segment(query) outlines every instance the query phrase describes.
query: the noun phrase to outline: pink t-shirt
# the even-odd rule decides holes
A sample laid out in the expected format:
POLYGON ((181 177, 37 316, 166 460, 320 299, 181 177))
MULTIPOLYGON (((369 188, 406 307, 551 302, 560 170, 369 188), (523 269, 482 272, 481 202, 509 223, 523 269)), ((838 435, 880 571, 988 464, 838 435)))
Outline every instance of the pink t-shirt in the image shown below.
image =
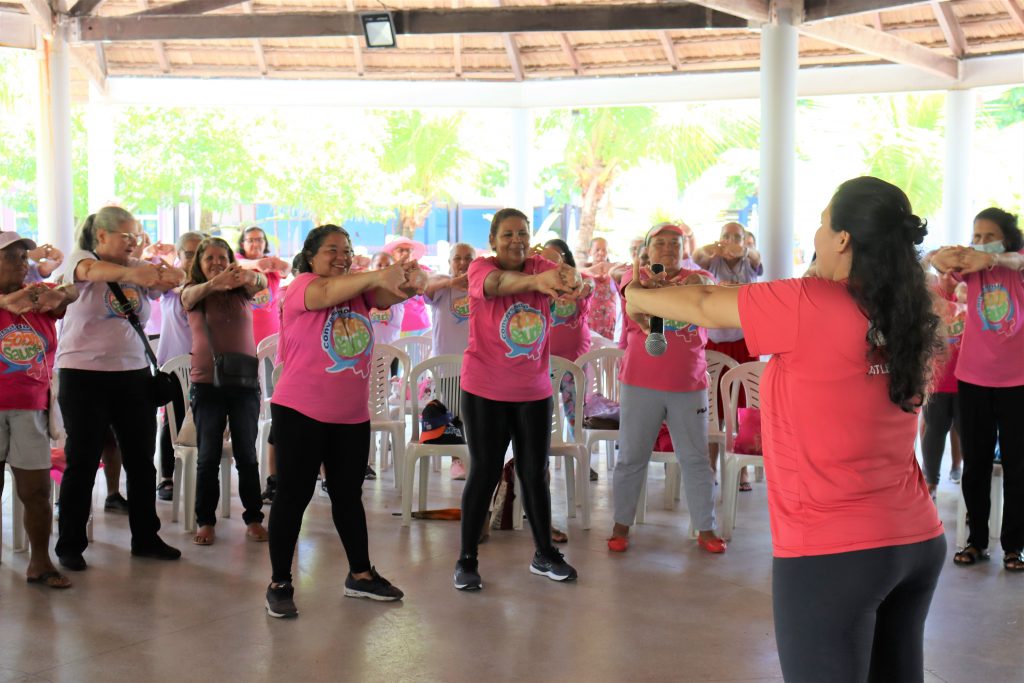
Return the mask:
POLYGON ((945 344, 945 352, 934 359, 935 366, 934 370, 935 384, 933 391, 937 393, 957 393, 958 387, 955 373, 962 342, 962 337, 966 322, 966 306, 955 302, 955 295, 948 295, 944 292, 938 292, 946 301, 940 326, 941 334, 945 344))
MULTIPOLYGON (((637 323, 626 316, 624 321, 625 353, 620 369, 619 378, 622 383, 632 386, 662 391, 687 392, 707 389, 705 347, 707 340, 707 330, 685 321, 664 320, 664 333, 667 343, 667 351, 660 357, 651 356, 645 349, 647 335, 637 323)), ((694 273, 710 277, 706 271, 682 269, 670 282, 681 282, 694 273)), ((620 288, 624 289, 634 275, 628 270, 621 279, 620 288)))
POLYGON ((319 310, 307 310, 304 301, 305 289, 320 276, 310 273, 302 273, 290 284, 285 295, 283 321, 287 334, 279 343, 279 351, 284 367, 280 380, 274 389, 272 403, 290 408, 320 422, 346 424, 356 424, 368 421, 369 378, 374 344, 373 332, 369 316, 373 303, 372 293, 365 293, 339 305, 319 310))
POLYGON ((746 285, 740 288, 738 306, 746 342, 753 355, 774 354, 760 381, 762 436, 774 557, 823 555, 922 542, 944 533, 914 452, 918 414, 905 412, 889 400, 888 365, 869 359, 866 338, 868 322, 844 283, 812 277, 746 285))
MULTIPOLYGON (((500 269, 496 257, 482 257, 474 260, 468 271, 470 323, 468 346, 464 355, 462 374, 462 389, 491 400, 511 402, 540 400, 551 396, 551 382, 549 374, 551 298, 538 292, 488 298, 484 295, 484 283, 489 274, 500 269)), ((522 273, 532 275, 557 268, 555 264, 539 256, 531 256, 526 259, 522 273)))
POLYGON ((0 308, 0 400, 0 410, 44 410, 48 409, 49 381, 53 371, 56 346, 56 318, 51 314, 32 312, 16 315, 0 308))
POLYGON ((422 296, 418 295, 412 297, 404 302, 405 310, 402 324, 401 331, 405 333, 418 333, 427 330, 431 327, 431 322, 422 296))
POLYGON ((267 287, 254 296, 251 303, 252 311, 254 341, 257 345, 265 338, 279 331, 280 322, 277 303, 280 293, 281 276, 277 271, 262 273, 267 279, 267 287))
POLYGON ((552 325, 551 330, 551 354, 565 358, 571 361, 576 361, 579 356, 589 351, 591 346, 591 331, 588 323, 594 295, 593 289, 586 297, 578 300, 555 300, 551 302, 552 325))
POLYGON ((1024 330, 1021 308, 1024 303, 1024 272, 999 267, 965 275, 963 279, 967 284, 967 317, 956 373, 958 379, 975 385, 991 387, 1011 387, 1024 385, 1024 330))

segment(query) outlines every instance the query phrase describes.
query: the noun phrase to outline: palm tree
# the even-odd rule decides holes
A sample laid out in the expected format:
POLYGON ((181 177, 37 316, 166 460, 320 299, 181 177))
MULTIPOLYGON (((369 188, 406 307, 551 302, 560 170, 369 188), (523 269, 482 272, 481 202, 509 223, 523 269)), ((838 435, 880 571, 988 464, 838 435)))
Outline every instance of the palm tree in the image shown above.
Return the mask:
POLYGON ((400 234, 411 238, 416 230, 424 224, 435 201, 449 199, 447 187, 472 161, 471 155, 461 146, 460 131, 463 114, 439 118, 426 118, 419 110, 403 110, 383 113, 385 147, 379 159, 380 169, 394 178, 397 188, 400 234))

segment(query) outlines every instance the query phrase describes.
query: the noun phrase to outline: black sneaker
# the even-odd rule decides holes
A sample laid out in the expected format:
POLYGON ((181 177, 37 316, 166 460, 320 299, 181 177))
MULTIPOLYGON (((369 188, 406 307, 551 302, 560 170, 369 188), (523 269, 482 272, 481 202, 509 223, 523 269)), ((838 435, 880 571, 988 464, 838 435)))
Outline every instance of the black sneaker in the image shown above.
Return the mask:
POLYGON ((129 503, 119 492, 106 496, 104 507, 104 511, 109 512, 128 515, 129 511, 129 503))
POLYGON ((181 551, 168 545, 158 537, 155 537, 153 541, 145 545, 133 546, 131 552, 132 556, 171 561, 180 559, 181 555, 181 551))
POLYGON ((173 481, 169 479, 166 479, 161 481, 157 488, 156 493, 158 499, 164 501, 171 501, 173 497, 173 481))
POLYGON ((277 475, 271 475, 267 477, 266 489, 260 494, 264 503, 272 503, 276 493, 277 481, 277 475))
POLYGON ((577 571, 566 562, 561 552, 552 548, 545 551, 537 551, 529 570, 535 574, 545 576, 556 581, 571 581, 577 579, 577 571))
POLYGON ((379 601, 394 601, 401 600, 404 596, 403 592, 378 574, 375 569, 371 567, 370 571, 372 579, 355 579, 350 572, 347 576, 345 581, 344 596, 349 597, 367 598, 379 601))
POLYGON ((478 560, 470 558, 462 558, 457 561, 454 574, 454 585, 456 589, 469 591, 482 589, 482 580, 478 570, 478 560))
POLYGON ((84 558, 80 553, 76 555, 72 555, 58 556, 58 563, 65 568, 72 571, 83 571, 87 568, 87 564, 84 558))
POLYGON ((289 582, 281 585, 275 588, 273 584, 268 585, 265 601, 265 605, 268 615, 275 618, 297 618, 298 612, 293 599, 294 591, 293 585, 289 582))
POLYGON ((365 480, 377 480, 377 474, 371 466, 367 465, 365 475, 365 480))

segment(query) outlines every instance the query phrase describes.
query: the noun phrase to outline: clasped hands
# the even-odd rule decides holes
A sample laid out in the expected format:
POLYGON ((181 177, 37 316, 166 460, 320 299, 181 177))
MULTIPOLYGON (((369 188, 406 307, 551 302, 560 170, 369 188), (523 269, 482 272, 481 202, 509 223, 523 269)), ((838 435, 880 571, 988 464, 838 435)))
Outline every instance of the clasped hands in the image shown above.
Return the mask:
POLYGON ((376 272, 378 279, 378 286, 404 299, 423 293, 426 287, 428 278, 426 273, 420 268, 417 261, 411 259, 398 261, 376 272))
POLYGON ((949 246, 938 249, 931 257, 931 262, 940 272, 971 273, 990 268, 996 264, 996 255, 968 247, 962 246, 949 246))
POLYGON ((46 313, 57 309, 67 301, 67 293, 57 288, 52 288, 42 283, 34 283, 0 298, 0 306, 16 315, 32 312, 46 313))
POLYGON ((655 274, 650 266, 641 267, 638 259, 633 262, 633 277, 623 290, 626 301, 625 311, 627 316, 636 322, 646 334, 650 332, 650 319, 652 314, 639 303, 636 294, 645 290, 688 285, 703 285, 714 284, 708 277, 700 273, 695 272, 680 280, 670 280, 666 271, 655 274))
POLYGON ((229 291, 241 287, 254 287, 258 284, 260 276, 258 272, 244 268, 237 263, 232 263, 223 271, 209 280, 211 288, 217 291, 229 291))

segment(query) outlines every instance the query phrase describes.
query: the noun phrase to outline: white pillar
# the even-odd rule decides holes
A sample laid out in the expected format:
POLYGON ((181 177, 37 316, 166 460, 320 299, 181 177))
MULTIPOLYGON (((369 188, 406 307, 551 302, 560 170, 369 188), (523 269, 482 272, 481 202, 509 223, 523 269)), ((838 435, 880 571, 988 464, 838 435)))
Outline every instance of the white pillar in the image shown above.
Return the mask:
POLYGON ((39 58, 40 112, 37 140, 37 211, 40 241, 53 243, 66 253, 72 248, 74 230, 71 143, 70 91, 69 58, 66 26, 54 26, 52 40, 40 40, 37 52, 39 58))
POLYGON ((792 277, 793 264, 795 197, 795 144, 798 60, 798 34, 793 24, 791 10, 779 8, 777 23, 764 25, 761 30, 760 98, 761 104, 760 173, 759 192, 759 237, 765 268, 765 280, 792 277))
POLYGON ((115 162, 114 158, 115 146, 114 123, 115 107, 107 103, 103 95, 90 83, 90 95, 86 115, 86 125, 88 140, 88 211, 94 212, 115 199, 115 162))
POLYGON ((512 110, 512 149, 510 171, 511 206, 522 211, 532 218, 530 175, 530 154, 532 142, 532 114, 530 109, 522 108, 512 110))
POLYGON ((947 92, 945 133, 946 141, 943 195, 943 223, 929 243, 936 245, 965 244, 969 242, 973 213, 970 199, 971 189, 970 157, 975 118, 975 101, 971 89, 961 90, 951 90, 947 92))

